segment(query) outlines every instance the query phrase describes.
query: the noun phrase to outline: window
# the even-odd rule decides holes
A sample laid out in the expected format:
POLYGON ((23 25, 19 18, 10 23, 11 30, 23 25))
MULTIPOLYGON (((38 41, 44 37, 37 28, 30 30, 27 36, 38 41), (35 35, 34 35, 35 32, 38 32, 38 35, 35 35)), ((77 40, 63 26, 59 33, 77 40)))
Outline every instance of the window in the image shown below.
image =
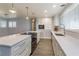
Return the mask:
POLYGON ((16 21, 9 21, 9 27, 11 28, 15 28, 16 26, 16 21))
POLYGON ((7 23, 6 20, 0 20, 0 28, 6 28, 7 27, 7 23))
POLYGON ((12 26, 12 22, 10 20, 9 25, 10 29, 12 26))
POLYGON ((13 22, 13 27, 16 27, 16 22, 13 22))

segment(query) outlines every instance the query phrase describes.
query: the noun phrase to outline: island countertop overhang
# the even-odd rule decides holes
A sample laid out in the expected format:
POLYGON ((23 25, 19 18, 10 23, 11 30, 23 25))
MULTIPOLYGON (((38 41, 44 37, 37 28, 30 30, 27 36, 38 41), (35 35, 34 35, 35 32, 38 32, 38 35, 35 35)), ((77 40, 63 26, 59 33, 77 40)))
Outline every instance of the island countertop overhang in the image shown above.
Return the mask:
POLYGON ((31 35, 22 35, 18 34, 14 34, 12 35, 1 37, 0 38, 0 46, 5 46, 10 47, 20 42, 30 36, 31 38, 31 35))

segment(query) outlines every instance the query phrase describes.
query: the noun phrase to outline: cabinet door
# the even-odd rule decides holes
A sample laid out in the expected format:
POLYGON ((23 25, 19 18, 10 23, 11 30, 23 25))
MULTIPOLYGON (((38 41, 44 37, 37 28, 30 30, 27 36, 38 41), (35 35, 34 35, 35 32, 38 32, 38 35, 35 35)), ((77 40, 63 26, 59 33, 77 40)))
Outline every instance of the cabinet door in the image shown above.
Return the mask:
POLYGON ((51 31, 48 29, 44 29, 46 30, 40 30, 40 38, 51 38, 51 31))
POLYGON ((31 37, 30 36, 26 38, 23 41, 20 42, 15 45, 11 48, 11 55, 13 55, 13 56, 21 56, 21 55, 24 55, 25 56, 27 54, 27 55, 31 53, 31 37), (30 50, 30 52, 27 51, 30 50), (28 53, 28 54, 27 53, 28 53))
POLYGON ((54 38, 53 41, 53 47, 55 56, 65 56, 65 54, 58 43, 54 38))
POLYGON ((31 37, 29 37, 28 39, 27 37, 26 43, 27 43, 25 48, 24 51, 19 55, 22 56, 29 56, 31 53, 31 37))
POLYGON ((40 32, 38 32, 37 35, 37 45, 39 43, 40 39, 40 32))
POLYGON ((26 40, 22 40, 24 41, 18 43, 11 48, 11 54, 14 55, 20 55, 26 47, 26 40))

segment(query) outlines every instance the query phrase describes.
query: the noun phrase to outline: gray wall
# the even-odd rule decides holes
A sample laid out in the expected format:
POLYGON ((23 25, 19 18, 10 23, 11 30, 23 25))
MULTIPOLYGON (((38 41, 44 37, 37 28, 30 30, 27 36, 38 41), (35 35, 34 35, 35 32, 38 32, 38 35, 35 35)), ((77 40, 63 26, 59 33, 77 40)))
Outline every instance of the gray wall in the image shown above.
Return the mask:
POLYGON ((8 32, 7 21, 5 18, 0 18, 0 36, 4 36, 8 34, 8 32), (1 27, 3 26, 3 22, 6 23, 4 25, 6 25, 6 27, 1 27))
POLYGON ((10 28, 8 29, 9 33, 10 34, 19 33, 29 31, 31 31, 31 20, 27 20, 23 18, 16 18, 12 19, 9 19, 8 22, 11 21, 16 21, 16 28, 10 28))
POLYGON ((16 18, 10 19, 0 18, 0 23, 2 21, 6 21, 7 25, 6 28, 4 28, 0 27, 0 36, 4 36, 13 34, 20 33, 28 31, 31 31, 31 20, 27 20, 23 18, 16 18), (9 28, 8 26, 8 22, 11 21, 15 21, 16 23, 16 28, 9 28))

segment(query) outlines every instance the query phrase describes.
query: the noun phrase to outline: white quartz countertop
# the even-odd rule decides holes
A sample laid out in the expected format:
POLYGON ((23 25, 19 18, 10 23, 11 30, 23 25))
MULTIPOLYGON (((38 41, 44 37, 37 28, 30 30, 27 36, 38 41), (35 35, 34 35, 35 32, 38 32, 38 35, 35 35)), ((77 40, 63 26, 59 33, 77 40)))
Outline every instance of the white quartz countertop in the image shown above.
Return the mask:
POLYGON ((31 32, 32 33, 38 33, 40 31, 27 31, 27 33, 31 32))
POLYGON ((67 56, 79 56, 79 39, 74 38, 68 35, 62 36, 57 36, 52 32, 57 41, 64 52, 67 56))
POLYGON ((30 36, 31 35, 25 35, 15 34, 13 35, 6 36, 4 37, 0 37, 0 46, 9 46, 10 47, 19 42, 30 36))

